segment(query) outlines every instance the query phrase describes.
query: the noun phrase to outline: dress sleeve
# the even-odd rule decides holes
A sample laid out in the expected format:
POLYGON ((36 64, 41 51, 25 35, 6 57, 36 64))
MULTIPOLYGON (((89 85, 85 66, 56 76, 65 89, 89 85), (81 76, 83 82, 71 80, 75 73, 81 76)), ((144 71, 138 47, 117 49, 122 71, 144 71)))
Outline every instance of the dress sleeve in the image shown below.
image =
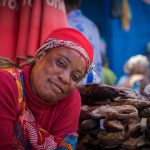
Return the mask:
POLYGON ((0 72, 0 149, 11 150, 13 149, 13 124, 16 118, 16 114, 17 112, 16 108, 17 102, 17 88, 15 82, 12 77, 10 77, 8 73, 2 72, 0 72))
POLYGON ((54 123, 53 129, 55 137, 59 137, 64 139, 58 144, 57 150, 68 150, 69 148, 73 150, 76 146, 78 137, 77 131, 79 118, 81 107, 81 98, 78 90, 75 90, 73 94, 65 100, 64 101, 64 105, 61 106, 63 107, 58 109, 61 109, 60 114, 57 115, 59 115, 58 118, 56 117, 57 118, 54 123))

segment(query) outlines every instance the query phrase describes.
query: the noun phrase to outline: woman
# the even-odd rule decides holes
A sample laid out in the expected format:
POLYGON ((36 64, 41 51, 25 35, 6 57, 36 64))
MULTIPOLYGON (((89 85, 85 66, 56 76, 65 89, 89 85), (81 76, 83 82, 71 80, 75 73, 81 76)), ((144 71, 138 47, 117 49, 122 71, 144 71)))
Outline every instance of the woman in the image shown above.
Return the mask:
POLYGON ((10 150, 13 149, 62 149, 75 149, 75 145, 77 141, 77 130, 81 104, 80 94, 76 88, 78 84, 92 67, 93 55, 92 47, 88 40, 77 30, 69 28, 61 28, 53 31, 47 38, 43 45, 39 49, 36 54, 35 59, 33 64, 25 67, 22 71, 14 68, 4 69, 0 71, 0 109, 0 149, 10 150))

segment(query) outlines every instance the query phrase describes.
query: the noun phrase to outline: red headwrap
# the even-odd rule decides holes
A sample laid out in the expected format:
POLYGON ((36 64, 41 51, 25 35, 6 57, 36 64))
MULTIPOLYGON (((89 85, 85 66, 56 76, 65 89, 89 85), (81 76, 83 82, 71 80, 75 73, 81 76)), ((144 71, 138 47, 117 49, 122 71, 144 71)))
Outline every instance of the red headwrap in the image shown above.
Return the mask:
POLYGON ((46 50, 51 48, 60 47, 68 47, 74 50, 80 54, 84 59, 86 62, 87 66, 87 70, 90 70, 92 68, 93 56, 93 50, 92 46, 85 36, 82 33, 75 29, 71 28, 58 28, 60 29, 53 30, 50 34, 46 39, 42 46, 40 48, 37 52, 38 53, 42 50, 46 50))

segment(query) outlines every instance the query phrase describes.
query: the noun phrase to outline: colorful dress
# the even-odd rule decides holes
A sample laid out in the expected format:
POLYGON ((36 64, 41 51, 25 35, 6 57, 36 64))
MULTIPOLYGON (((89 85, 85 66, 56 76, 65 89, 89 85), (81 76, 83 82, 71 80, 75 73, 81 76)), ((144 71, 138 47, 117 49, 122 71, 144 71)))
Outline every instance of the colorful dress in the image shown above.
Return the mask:
POLYGON ((21 70, 14 68, 10 68, 8 69, 2 69, 8 72, 15 80, 17 86, 18 92, 18 104, 17 111, 16 122, 14 126, 14 134, 15 132, 14 141, 14 145, 15 149, 23 149, 28 150, 32 149, 43 150, 53 150, 55 149, 60 150, 58 149, 65 150, 74 150, 77 142, 77 133, 68 133, 61 136, 54 136, 50 134, 45 130, 37 123, 36 122, 34 117, 32 113, 29 109, 26 102, 26 97, 24 87, 24 83, 23 76, 21 70))

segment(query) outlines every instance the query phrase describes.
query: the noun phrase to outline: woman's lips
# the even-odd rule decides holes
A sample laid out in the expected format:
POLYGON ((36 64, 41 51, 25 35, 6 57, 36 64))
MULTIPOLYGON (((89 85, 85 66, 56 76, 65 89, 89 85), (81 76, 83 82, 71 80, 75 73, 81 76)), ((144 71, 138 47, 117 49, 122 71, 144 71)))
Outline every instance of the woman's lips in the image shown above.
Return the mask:
POLYGON ((50 82, 50 85, 53 91, 58 94, 64 93, 64 91, 62 87, 58 84, 54 82, 50 82))

